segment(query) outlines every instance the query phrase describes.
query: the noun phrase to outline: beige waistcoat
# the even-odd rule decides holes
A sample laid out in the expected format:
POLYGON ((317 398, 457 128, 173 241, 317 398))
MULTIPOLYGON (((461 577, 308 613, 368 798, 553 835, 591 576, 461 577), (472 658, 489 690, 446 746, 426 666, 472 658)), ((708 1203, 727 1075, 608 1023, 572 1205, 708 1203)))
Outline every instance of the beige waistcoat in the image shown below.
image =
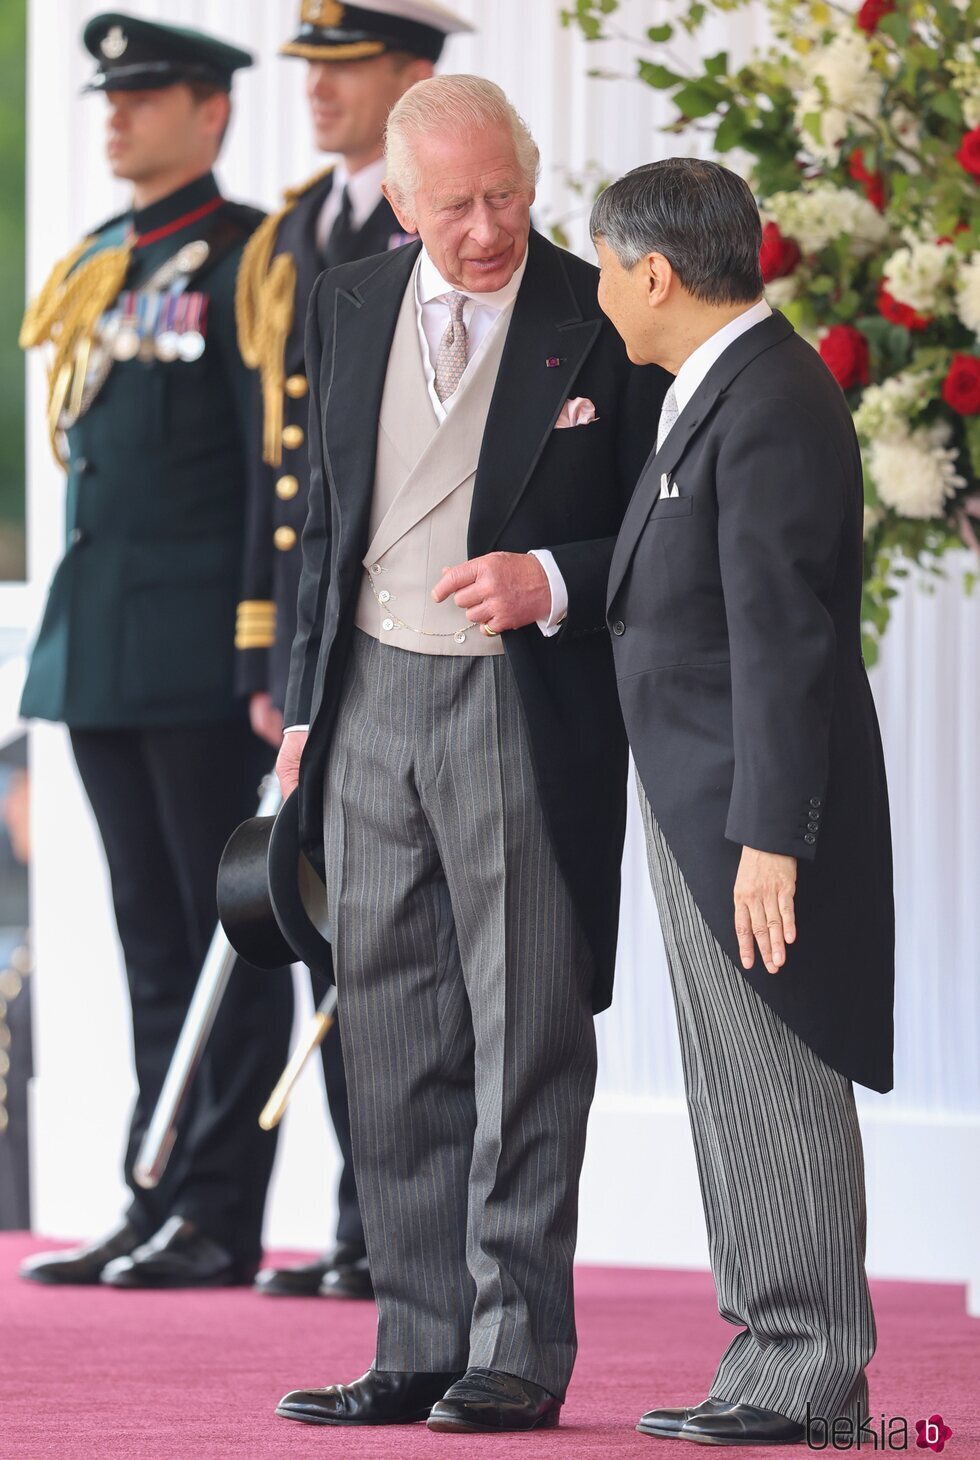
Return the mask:
POLYGON ((487 637, 450 598, 440 605, 430 595, 444 568, 467 561, 467 536, 475 477, 488 415, 513 306, 504 310, 465 374, 445 420, 439 423, 427 388, 418 329, 414 272, 403 298, 389 359, 380 414, 369 546, 363 561, 366 570, 354 616, 357 626, 384 643, 416 652, 449 655, 498 654, 504 652, 501 637, 487 637))

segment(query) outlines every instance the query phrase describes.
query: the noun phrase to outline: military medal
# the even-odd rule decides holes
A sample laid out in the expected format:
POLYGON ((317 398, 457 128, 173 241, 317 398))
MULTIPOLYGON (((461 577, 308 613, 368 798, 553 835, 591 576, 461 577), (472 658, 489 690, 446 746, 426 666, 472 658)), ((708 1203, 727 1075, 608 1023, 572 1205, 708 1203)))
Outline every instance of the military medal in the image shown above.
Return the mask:
POLYGON ((174 259, 175 272, 187 275, 193 274, 201 268, 209 256, 210 252, 210 245, 204 240, 195 240, 182 247, 174 259))
POLYGON ((139 359, 145 363, 152 362, 156 357, 156 343, 155 339, 157 323, 159 319, 162 297, 158 294, 145 294, 140 296, 140 317, 139 332, 140 336, 139 359))
POLYGON ((169 294, 163 307, 161 319, 162 328, 156 339, 155 348, 157 359, 167 363, 177 360, 179 353, 179 336, 174 325, 179 296, 173 294, 169 294))
POLYGON ((127 291, 124 297, 121 316, 112 345, 113 359, 122 362, 132 360, 138 354, 140 346, 140 337, 136 322, 136 296, 134 291, 127 291))
POLYGON ((183 301, 187 307, 184 313, 184 327, 179 334, 178 351, 181 360, 189 363, 198 360, 203 354, 205 349, 204 320, 206 312, 206 296, 199 293, 184 296, 183 301))

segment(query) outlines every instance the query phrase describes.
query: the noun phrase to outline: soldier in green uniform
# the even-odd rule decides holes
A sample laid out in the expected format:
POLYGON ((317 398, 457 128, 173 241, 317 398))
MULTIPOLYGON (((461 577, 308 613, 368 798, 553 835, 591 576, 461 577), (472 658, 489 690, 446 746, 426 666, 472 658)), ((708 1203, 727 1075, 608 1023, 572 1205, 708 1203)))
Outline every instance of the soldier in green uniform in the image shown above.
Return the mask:
MULTIPOLYGON (((317 277, 326 268, 397 248, 409 241, 381 190, 385 169, 382 138, 389 109, 415 82, 432 74, 448 34, 472 29, 466 22, 431 0, 370 0, 354 6, 330 0, 302 0, 298 32, 281 47, 281 54, 307 61, 306 90, 317 148, 340 158, 305 184, 286 192, 285 206, 262 224, 247 244, 239 277, 237 302, 242 354, 258 371, 262 394, 254 418, 244 592, 237 614, 238 685, 250 698, 253 728, 278 749, 290 651, 296 627, 296 601, 301 565, 300 535, 307 513, 310 468, 306 439, 308 388, 304 365, 304 328, 307 302, 317 277)), ((352 1163, 348 1098, 337 1022, 320 1046, 328 1104, 343 1162, 339 1186, 337 1242, 331 1250, 305 1265, 262 1270, 255 1284, 265 1295, 367 1297, 372 1294, 352 1163)), ((328 989, 327 978, 310 971, 317 1005, 328 989)))
POLYGON ((24 318, 23 345, 51 344, 49 418, 52 443, 67 472, 67 546, 51 586, 22 698, 24 716, 64 722, 105 849, 129 985, 138 1094, 125 1161, 132 1203, 116 1230, 89 1247, 31 1258, 22 1275, 49 1283, 107 1282, 120 1287, 212 1286, 251 1282, 260 1258, 261 1221, 276 1140, 256 1120, 286 1058, 292 1008, 287 979, 240 966, 231 979, 165 1178, 150 1192, 134 1184, 131 1168, 163 1081, 216 922, 215 873, 224 842, 237 824, 254 812, 270 751, 251 731, 247 704, 235 688, 233 634, 241 583, 251 379, 237 348, 233 293, 243 247, 263 215, 222 197, 212 171, 229 118, 232 74, 253 61, 248 53, 202 34, 111 13, 93 18, 83 40, 100 65, 90 87, 107 95, 109 167, 133 186, 133 207, 101 227, 57 267, 24 318))

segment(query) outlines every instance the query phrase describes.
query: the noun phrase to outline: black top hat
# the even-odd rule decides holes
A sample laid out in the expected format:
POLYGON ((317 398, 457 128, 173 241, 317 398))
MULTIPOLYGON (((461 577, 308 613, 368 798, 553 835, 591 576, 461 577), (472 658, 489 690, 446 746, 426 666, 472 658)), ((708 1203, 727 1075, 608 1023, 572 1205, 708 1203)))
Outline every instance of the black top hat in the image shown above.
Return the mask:
POLYGON ((93 17, 84 27, 83 40, 86 48, 100 62, 98 70, 84 89, 90 91, 161 89, 178 83, 203 82, 230 91, 234 72, 252 65, 255 59, 249 52, 198 31, 148 21, 119 12, 106 12, 93 17))
POLYGON ((332 961, 324 884, 300 849, 298 799, 294 792, 286 799, 276 816, 250 818, 230 836, 218 869, 217 896, 219 918, 230 944, 246 961, 261 968, 274 968, 297 960, 307 963, 314 970, 332 977, 332 961))
POLYGON ((473 27, 466 21, 432 0, 368 0, 361 4, 347 4, 337 0, 300 0, 300 30, 295 37, 280 48, 280 54, 318 61, 337 61, 367 59, 390 51, 399 51, 434 62, 439 59, 447 34, 473 31, 473 27))

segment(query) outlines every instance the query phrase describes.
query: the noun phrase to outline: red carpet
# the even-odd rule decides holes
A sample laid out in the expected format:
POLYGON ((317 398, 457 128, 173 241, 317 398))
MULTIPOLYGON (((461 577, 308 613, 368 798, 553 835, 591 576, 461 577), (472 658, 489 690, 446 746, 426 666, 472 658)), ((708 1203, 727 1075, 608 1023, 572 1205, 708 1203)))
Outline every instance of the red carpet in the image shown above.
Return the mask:
MULTIPOLYGON (((244 1290, 199 1294, 151 1294, 47 1288, 19 1281, 14 1274, 20 1258, 44 1245, 26 1236, 0 1236, 0 1457, 5 1460, 205 1460, 338 1456, 412 1460, 461 1455, 487 1460, 519 1454, 541 1460, 603 1456, 691 1457, 705 1450, 637 1435, 632 1427, 645 1408, 696 1401, 704 1395, 721 1351, 733 1331, 717 1315, 710 1277, 690 1272, 583 1269, 578 1278, 580 1355, 560 1430, 536 1436, 466 1437, 434 1434, 419 1426, 349 1432, 304 1426, 275 1418, 274 1404, 287 1388, 356 1378, 372 1358, 374 1311, 370 1305, 262 1298, 244 1290)), ((879 1324, 879 1348, 870 1370, 872 1417, 905 1415, 910 1425, 910 1454, 931 1457, 933 1452, 915 1448, 915 1420, 939 1412, 954 1432, 943 1453, 952 1460, 980 1457, 980 1323, 966 1317, 961 1287, 884 1282, 872 1284, 879 1324)), ((804 1446, 750 1451, 777 1459, 809 1453, 804 1446)), ((873 1453, 867 1438, 859 1453, 873 1453)))

